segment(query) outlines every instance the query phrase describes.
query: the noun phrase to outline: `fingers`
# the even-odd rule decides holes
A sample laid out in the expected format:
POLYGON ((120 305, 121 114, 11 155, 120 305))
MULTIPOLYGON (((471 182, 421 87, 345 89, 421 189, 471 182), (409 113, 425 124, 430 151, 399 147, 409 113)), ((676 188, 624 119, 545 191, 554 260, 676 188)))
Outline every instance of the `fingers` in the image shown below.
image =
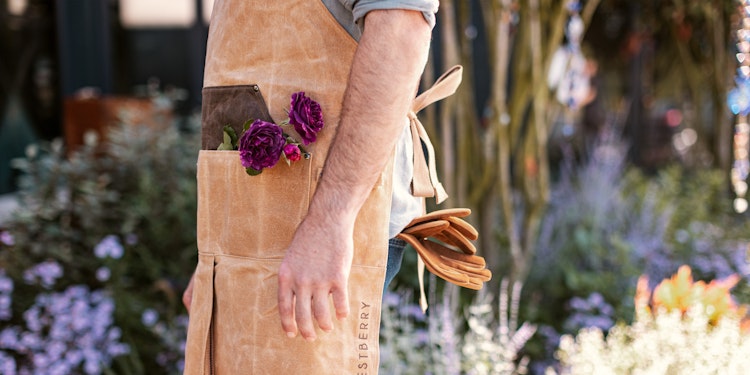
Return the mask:
POLYGON ((418 224, 406 228, 402 231, 407 234, 412 234, 417 237, 424 238, 430 237, 443 231, 450 226, 449 222, 445 220, 435 220, 427 222, 418 224))
POLYGON ((445 219, 458 231, 465 237, 469 240, 478 240, 478 231, 470 224, 462 219, 454 217, 449 217, 445 219))
MULTIPOLYGON (((333 323, 330 299, 327 297, 331 294, 325 289, 320 289, 312 295, 308 293, 300 292, 292 297, 294 306, 287 304, 287 308, 294 312, 290 316, 279 306, 279 312, 282 317, 282 326, 289 337, 294 337, 297 330, 299 330, 300 335, 308 341, 314 341, 317 337, 315 330, 315 323, 325 332, 329 332, 333 331, 333 323)), ((336 318, 342 319, 349 315, 349 303, 346 294, 337 292, 333 293, 334 307, 336 310, 336 318)))
POLYGON ((323 292, 316 293, 312 300, 313 316, 321 330, 328 332, 333 331, 333 326, 331 316, 329 300, 327 291, 323 292))
POLYGON ((182 297, 182 301, 189 315, 192 301, 193 290, 194 278, 196 276, 192 275, 188 285, 185 290, 182 297))
POLYGON ((296 337, 297 333, 307 340, 312 341, 317 338, 315 324, 326 333, 333 330, 332 308, 329 296, 333 296, 333 305, 338 319, 342 319, 349 315, 349 306, 346 285, 312 289, 295 283, 282 268, 279 274, 278 305, 283 330, 291 338, 296 337))
POLYGON ((439 243, 427 240, 421 242, 427 249, 443 258, 452 259, 458 260, 463 262, 472 264, 478 267, 484 268, 486 265, 484 258, 475 255, 471 255, 460 252, 454 251, 439 243))
POLYGON ((279 312, 281 320, 282 328, 288 337, 292 338, 296 336, 297 332, 297 326, 295 318, 295 299, 291 284, 291 279, 288 273, 282 268, 279 274, 278 303, 279 312))
MULTIPOLYGON (((300 291, 294 297, 293 315, 289 323, 289 327, 294 326, 299 332, 302 337, 309 341, 314 341, 317 337, 315 326, 316 322, 318 327, 325 332, 331 332, 333 329, 332 315, 328 289, 318 289, 315 293, 311 294, 300 291)), ((349 310, 346 293, 343 293, 344 300, 340 302, 342 296, 338 295, 340 293, 334 293, 334 305, 338 319, 346 317, 349 310), (337 304, 344 303, 343 307, 337 304)), ((285 329, 289 337, 295 337, 289 334, 290 330, 285 329)), ((286 326, 283 320, 282 321, 282 326, 286 326)))
POLYGON ((315 329, 313 323, 313 319, 311 306, 312 302, 312 297, 310 294, 300 290, 295 296, 296 301, 294 310, 296 317, 296 323, 302 337, 309 341, 315 340, 316 336, 315 329))
POLYGON ((446 216, 446 213, 453 211, 462 214, 468 211, 467 209, 462 213, 458 210, 440 210, 416 219, 401 232, 405 234, 412 235, 420 240, 431 237, 439 240, 445 243, 456 247, 466 254, 472 255, 476 253, 476 247, 471 241, 478 239, 478 233, 473 226, 459 217, 453 216, 446 216))
POLYGON ((408 243, 413 247, 424 262, 427 269, 431 272, 447 281, 460 286, 476 290, 482 289, 483 282, 491 280, 491 271, 485 269, 485 263, 483 258, 451 250, 440 244, 429 240, 420 240, 410 234, 401 233, 397 236, 408 243))
POLYGON ((437 239, 451 245, 455 246, 465 253, 471 255, 475 254, 477 250, 473 243, 472 243, 457 230, 454 228, 449 226, 446 230, 434 236, 437 239))

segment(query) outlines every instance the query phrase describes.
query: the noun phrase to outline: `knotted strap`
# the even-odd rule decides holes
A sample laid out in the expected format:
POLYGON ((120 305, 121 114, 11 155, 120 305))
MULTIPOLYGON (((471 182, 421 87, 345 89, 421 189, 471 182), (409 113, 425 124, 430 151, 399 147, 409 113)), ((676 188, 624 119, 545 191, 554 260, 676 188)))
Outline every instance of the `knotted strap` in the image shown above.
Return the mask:
POLYGON ((451 95, 456 91, 462 80, 463 67, 458 65, 451 68, 436 81, 431 88, 422 93, 414 100, 409 117, 414 150, 414 174, 412 182, 413 195, 419 197, 435 197, 437 204, 442 203, 448 196, 437 176, 435 156, 435 152, 426 130, 417 117, 417 113, 428 105, 451 95), (422 149, 422 143, 427 150, 428 162, 422 149))

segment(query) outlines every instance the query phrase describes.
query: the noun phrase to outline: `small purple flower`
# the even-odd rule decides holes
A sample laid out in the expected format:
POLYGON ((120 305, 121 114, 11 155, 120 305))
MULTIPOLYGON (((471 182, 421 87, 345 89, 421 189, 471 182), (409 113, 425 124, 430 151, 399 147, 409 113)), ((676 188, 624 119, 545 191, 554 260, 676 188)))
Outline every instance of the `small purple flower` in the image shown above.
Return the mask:
POLYGON ((0 231, 0 243, 1 243, 7 246, 12 246, 16 243, 12 234, 6 231, 2 231, 1 233, 0 231))
POLYGON ((130 246, 133 246, 137 244, 139 239, 138 240, 138 236, 136 234, 130 233, 125 236, 125 243, 130 246))
POLYGON ((319 104, 310 98, 305 96, 304 92, 298 92, 291 95, 291 108, 289 112, 289 123, 292 124, 297 132, 301 137, 304 144, 307 145, 317 140, 317 133, 321 131, 324 125, 322 110, 319 104))
POLYGON ((286 157, 290 162, 294 162, 300 160, 302 155, 299 146, 296 144, 287 144, 284 148, 284 153, 286 157))
POLYGON ((414 340, 416 345, 424 345, 429 343, 429 332, 426 330, 422 329, 418 329, 412 334, 415 336, 414 340))
POLYGON ((247 131, 244 132, 240 138, 238 147, 242 165, 246 168, 251 168, 257 171, 262 171, 262 169, 272 167, 278 162, 285 144, 285 140, 281 128, 275 124, 260 120, 255 120, 247 131))
POLYGON ((9 277, 7 277, 4 271, 5 270, 0 270, 0 294, 5 293, 12 293, 14 289, 14 285, 13 280, 9 277))
POLYGON ((63 269, 61 265, 55 261, 50 260, 38 264, 31 268, 24 271, 24 279, 27 284, 34 284, 38 280, 43 287, 48 289, 55 285, 57 279, 63 276, 63 269))
POLYGON ((107 267, 101 267, 96 270, 96 279, 101 282, 105 282, 109 280, 111 276, 111 272, 109 268, 107 267))
POLYGON ((15 359, 11 356, 0 350, 0 373, 10 375, 15 375, 17 370, 15 359))
POLYGON ((16 349, 19 345, 19 331, 18 327, 9 327, 4 329, 4 330, 0 332, 0 348, 5 349, 16 349))
POLYGON ((79 350, 71 350, 65 354, 65 359, 66 363, 70 365, 72 367, 77 367, 83 360, 83 355, 81 351, 79 350))
POLYGON ((151 327, 155 325, 158 321, 159 317, 159 315, 157 311, 153 309, 146 309, 142 314, 142 315, 141 319, 143 324, 147 327, 151 327))
POLYGON ((425 316, 421 308, 417 305, 411 304, 407 304, 409 305, 404 305, 400 306, 399 311, 400 315, 407 317, 411 317, 417 320, 422 321, 424 320, 425 316))
POLYGON ((18 374, 63 374, 74 373, 101 374, 101 369, 110 366, 112 359, 118 356, 127 354, 130 350, 128 345, 120 342, 122 335, 121 329, 113 324, 114 300, 104 291, 90 292, 86 286, 72 286, 62 293, 38 294, 34 305, 23 314, 26 328, 11 327, 0 332, 0 353, 7 351, 26 355, 28 359, 19 370, 18 374))
POLYGON ((107 235, 95 246, 94 251, 96 258, 103 259, 107 257, 110 257, 114 259, 118 259, 122 257, 124 252, 124 249, 117 236, 113 235, 107 235))
POLYGON ((12 316, 12 296, 4 294, 0 294, 0 321, 9 320, 12 316))
POLYGON ((387 292, 383 297, 383 305, 390 306, 396 306, 400 304, 401 300, 401 298, 399 294, 391 292, 387 292))
POLYGON ((84 363, 84 369, 85 373, 91 375, 95 374, 99 374, 101 371, 101 369, 98 358, 95 356, 86 359, 84 363))

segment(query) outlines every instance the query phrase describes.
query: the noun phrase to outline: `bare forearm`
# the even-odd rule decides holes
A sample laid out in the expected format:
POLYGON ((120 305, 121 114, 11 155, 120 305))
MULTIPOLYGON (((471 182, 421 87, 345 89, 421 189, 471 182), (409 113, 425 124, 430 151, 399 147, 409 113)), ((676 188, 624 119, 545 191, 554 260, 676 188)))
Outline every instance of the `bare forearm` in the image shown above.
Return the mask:
POLYGON ((325 214, 329 220, 340 223, 353 223, 353 220, 393 152, 396 143, 402 131, 427 58, 430 38, 430 28, 419 12, 396 10, 392 11, 375 11, 368 14, 365 21, 365 29, 353 62, 349 84, 345 96, 341 121, 323 173, 323 177, 310 210, 311 215, 325 214))
POLYGON ((279 269, 279 312, 283 328, 291 338, 299 332, 309 341, 317 337, 313 324, 313 318, 322 330, 329 331, 333 328, 328 300, 331 295, 337 318, 345 318, 349 314, 348 280, 353 254, 353 241, 352 234, 355 218, 369 193, 393 152, 395 144, 404 127, 409 108, 415 95, 416 87, 426 61, 430 35, 430 29, 420 13, 411 11, 372 11, 366 16, 365 29, 353 61, 339 126, 325 165, 323 174, 307 215, 297 230, 279 269))

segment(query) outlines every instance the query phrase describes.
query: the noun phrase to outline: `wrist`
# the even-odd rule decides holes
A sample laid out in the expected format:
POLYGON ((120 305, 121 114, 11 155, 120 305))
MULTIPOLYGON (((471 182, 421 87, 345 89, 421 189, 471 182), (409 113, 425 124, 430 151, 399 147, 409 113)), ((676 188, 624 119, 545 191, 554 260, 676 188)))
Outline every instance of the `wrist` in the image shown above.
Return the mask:
POLYGON ((326 233, 338 232, 345 233, 352 233, 357 214, 357 212, 351 209, 346 209, 336 204, 326 204, 321 200, 314 200, 309 209, 303 221, 304 225, 326 233))

